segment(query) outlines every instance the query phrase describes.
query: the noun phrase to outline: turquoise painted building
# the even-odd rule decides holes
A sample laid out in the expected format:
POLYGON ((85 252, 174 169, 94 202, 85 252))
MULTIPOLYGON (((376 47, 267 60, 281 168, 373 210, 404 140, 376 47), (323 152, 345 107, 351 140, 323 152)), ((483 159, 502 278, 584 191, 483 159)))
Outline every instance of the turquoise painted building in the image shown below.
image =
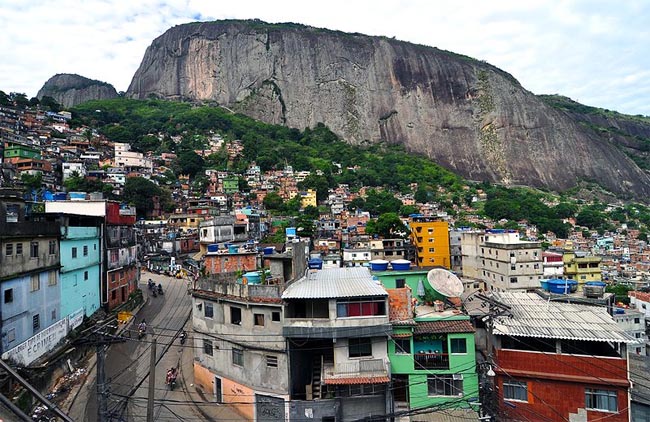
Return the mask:
POLYGON ((415 409, 441 405, 451 408, 474 408, 471 403, 478 402, 479 392, 479 384, 476 363, 474 330, 469 317, 454 307, 442 308, 443 302, 437 302, 437 306, 431 306, 428 302, 445 299, 427 284, 427 271, 417 269, 412 271, 393 271, 373 272, 374 276, 380 280, 389 293, 390 317, 393 328, 392 337, 388 344, 388 355, 391 365, 391 374, 393 390, 393 398, 396 410, 415 409))
POLYGON ((68 225, 62 226, 62 235, 60 245, 60 258, 62 267, 60 271, 61 301, 61 311, 62 317, 70 315, 82 308, 86 317, 91 315, 100 308, 100 267, 101 247, 99 227, 90 226, 79 226, 69 225, 77 223, 85 224, 89 222, 78 222, 71 217, 66 218, 68 225))

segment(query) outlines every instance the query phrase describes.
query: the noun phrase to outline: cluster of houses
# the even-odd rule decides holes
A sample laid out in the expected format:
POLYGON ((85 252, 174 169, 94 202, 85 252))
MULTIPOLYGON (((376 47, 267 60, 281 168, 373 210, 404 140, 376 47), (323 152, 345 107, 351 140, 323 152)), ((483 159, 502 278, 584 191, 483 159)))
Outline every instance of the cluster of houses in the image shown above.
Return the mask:
MULTIPOLYGON (((136 221, 135 208, 93 194, 77 193, 54 195, 43 202, 27 202, 18 191, 0 188, 0 351, 2 358, 26 366, 44 359, 85 318, 121 307, 138 288, 141 267, 191 277, 194 374, 197 386, 219 403, 228 403, 250 420, 438 420, 444 414, 445 420, 610 421, 645 420, 650 417, 650 393, 643 391, 650 293, 630 291, 630 306, 619 304, 613 294, 605 292, 606 284, 622 276, 641 287, 649 255, 636 230, 589 237, 577 228, 568 239, 550 239, 550 249, 511 230, 454 228, 453 219, 430 204, 416 204, 413 195, 399 195, 404 205, 417 205, 420 212, 404 219, 410 232, 407 238, 382 238, 365 234, 369 213, 347 211, 347 204, 365 192, 352 193, 345 184, 331 190, 325 202, 317 204, 315 190, 299 191, 298 184, 310 174, 286 168, 266 173, 253 163, 244 174, 206 170, 207 190, 194 196, 186 177, 172 187, 179 209, 167 216, 158 208, 145 220, 136 221), (314 222, 314 236, 304 239, 288 220, 267 215, 262 205, 265 195, 275 191, 285 200, 300 196, 302 207, 325 205, 330 209, 314 222), (260 244, 263 237, 284 229, 286 243, 260 244), (246 181, 250 193, 240 192, 241 179, 246 181)), ((109 182, 118 194, 127 177, 163 174, 175 156, 166 153, 156 157, 131 151, 128 144, 113 143, 85 129, 70 129, 66 112, 52 114, 2 107, 0 111, 0 134, 2 138, 2 185, 25 173, 42 175, 45 187, 57 192, 66 178, 79 175, 109 182), (66 138, 51 138, 53 129, 66 138)), ((225 148, 230 157, 241 153, 241 144, 213 136, 205 155, 225 148)))

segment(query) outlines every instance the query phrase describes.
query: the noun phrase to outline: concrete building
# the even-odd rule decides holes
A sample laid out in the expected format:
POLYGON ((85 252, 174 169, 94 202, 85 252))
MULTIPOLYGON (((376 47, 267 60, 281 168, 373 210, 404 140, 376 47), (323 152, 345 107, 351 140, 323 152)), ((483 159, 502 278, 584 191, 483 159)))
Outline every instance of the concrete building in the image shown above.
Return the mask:
POLYGON ((282 295, 285 305, 283 332, 289 351, 289 396, 292 401, 288 420, 304 420, 306 414, 310 414, 316 420, 353 420, 361 415, 368 418, 391 413, 390 388, 390 365, 387 353, 387 340, 392 328, 389 324, 387 294, 384 288, 374 282, 367 268, 341 268, 311 271, 306 276, 289 285, 282 295))
POLYGON ((130 144, 126 143, 114 143, 114 162, 116 167, 131 167, 144 168, 152 170, 153 166, 152 161, 146 157, 141 153, 130 150, 130 144))
POLYGON ((517 232, 492 231, 486 234, 485 241, 481 246, 481 259, 482 273, 480 278, 486 281, 489 290, 503 291, 508 290, 530 290, 539 288, 543 272, 542 263, 542 252, 540 242, 531 242, 521 241, 517 232))
POLYGON ((583 287, 586 282, 597 282, 602 281, 602 271, 600 265, 602 261, 601 257, 590 255, 586 252, 582 251, 574 251, 570 250, 563 253, 564 273, 564 277, 578 282, 578 291, 582 291, 583 287))
POLYGON ((646 327, 644 315, 642 312, 633 308, 629 309, 616 307, 614 310, 613 318, 619 327, 631 337, 635 339, 635 343, 628 344, 628 349, 631 354, 646 355, 646 343, 647 339, 646 334, 646 327))
POLYGON ((450 269, 451 265, 448 223, 439 219, 428 217, 412 217, 409 225, 411 232, 411 242, 415 246, 416 260, 416 265, 423 268, 434 267, 441 267, 450 269))
POLYGON ((460 234, 460 249, 459 251, 461 255, 460 261, 460 272, 464 277, 476 279, 483 278, 482 274, 481 253, 481 246, 485 239, 485 231, 462 231, 460 234))
POLYGON ((61 292, 59 284, 60 256, 59 246, 60 228, 57 222, 45 215, 28 212, 27 205, 19 192, 4 190, 0 191, 0 288, 2 292, 2 299, 0 303, 0 324, 1 338, 0 349, 3 359, 9 358, 26 365, 54 348, 57 342, 65 336, 65 320, 61 328, 61 292), (9 355, 4 354, 12 349, 17 351, 9 355), (41 340, 35 340, 35 336, 43 336, 41 340), (54 327, 55 333, 50 333, 50 327, 54 327), (34 341, 39 341, 38 347, 34 347, 34 341))
POLYGON ((370 241, 371 259, 379 259, 391 261, 399 259, 405 259, 411 261, 415 260, 414 248, 408 240, 396 238, 397 239, 375 239, 370 241))
POLYGON ((605 308, 549 301, 534 293, 506 291, 494 294, 495 299, 508 307, 510 314, 495 318, 493 335, 489 344, 493 345, 491 367, 496 375, 490 383, 499 396, 485 397, 480 401, 487 403, 486 399, 498 402, 498 415, 505 420, 526 420, 532 422, 539 422, 551 420, 582 421, 588 422, 604 420, 626 422, 630 420, 627 345, 634 342, 613 320, 605 308))
POLYGON ((542 253, 543 278, 547 279, 558 278, 563 278, 564 272, 563 254, 554 252, 546 251, 542 253))

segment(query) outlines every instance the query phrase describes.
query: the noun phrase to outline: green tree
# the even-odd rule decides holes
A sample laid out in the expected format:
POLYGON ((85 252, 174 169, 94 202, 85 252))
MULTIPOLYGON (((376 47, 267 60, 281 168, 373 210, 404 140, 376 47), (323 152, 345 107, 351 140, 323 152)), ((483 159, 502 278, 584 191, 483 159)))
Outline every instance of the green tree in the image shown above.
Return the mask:
POLYGON ((400 207, 399 215, 404 217, 408 216, 412 214, 416 214, 420 212, 417 206, 409 205, 404 205, 400 207))
POLYGON ((62 109, 62 105, 57 102, 53 97, 49 96, 43 96, 40 102, 41 107, 47 110, 54 112, 58 112, 62 109))
POLYGON ((178 154, 177 163, 179 170, 181 174, 187 174, 191 177, 194 177, 197 173, 201 172, 204 166, 204 161, 202 157, 192 150, 184 150, 178 154))
POLYGON ((364 210, 366 207, 366 203, 364 199, 359 196, 355 198, 348 204, 348 209, 351 211, 364 210))
POLYGON ((328 194, 329 184, 327 179, 325 176, 313 174, 308 175, 304 180, 298 184, 298 188, 304 190, 308 189, 312 189, 316 191, 317 202, 321 202, 328 198, 328 194))
POLYGON ((147 213, 153 210, 153 197, 156 196, 160 197, 163 192, 159 186, 147 179, 140 177, 130 177, 126 180, 123 192, 123 199, 136 207, 137 216, 145 217, 147 213))
POLYGON ((263 198, 263 203, 264 207, 268 210, 279 210, 283 209, 284 202, 281 196, 276 192, 270 192, 263 198))
POLYGON ((366 226, 366 233, 373 235, 376 234, 384 238, 390 238, 397 237, 404 238, 408 236, 409 231, 396 213, 383 213, 376 220, 374 219, 369 220, 366 226))
POLYGON ((29 193, 30 192, 35 190, 39 190, 42 186, 42 174, 38 173, 33 175, 28 173, 21 173, 20 177, 21 181, 25 186, 29 193))
POLYGON ((366 198, 366 209, 373 215, 379 215, 389 213, 398 213, 402 205, 401 201, 397 199, 394 195, 389 192, 370 189, 366 198))

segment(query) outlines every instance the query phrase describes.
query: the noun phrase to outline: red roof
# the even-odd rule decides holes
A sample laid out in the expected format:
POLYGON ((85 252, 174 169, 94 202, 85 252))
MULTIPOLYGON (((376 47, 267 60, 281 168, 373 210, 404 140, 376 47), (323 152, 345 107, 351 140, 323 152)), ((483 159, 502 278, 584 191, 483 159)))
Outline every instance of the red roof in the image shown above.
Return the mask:
POLYGON ((345 378, 327 379, 323 382, 328 385, 346 385, 369 384, 390 383, 390 378, 386 376, 380 376, 378 377, 353 377, 345 378))
POLYGON ((476 331, 468 320, 443 320, 441 321, 430 321, 418 322, 414 330, 414 334, 448 333, 472 333, 476 331))
POLYGON ((637 291, 629 291, 628 294, 629 297, 634 297, 642 301, 646 302, 650 302, 650 293, 641 292, 637 291))

